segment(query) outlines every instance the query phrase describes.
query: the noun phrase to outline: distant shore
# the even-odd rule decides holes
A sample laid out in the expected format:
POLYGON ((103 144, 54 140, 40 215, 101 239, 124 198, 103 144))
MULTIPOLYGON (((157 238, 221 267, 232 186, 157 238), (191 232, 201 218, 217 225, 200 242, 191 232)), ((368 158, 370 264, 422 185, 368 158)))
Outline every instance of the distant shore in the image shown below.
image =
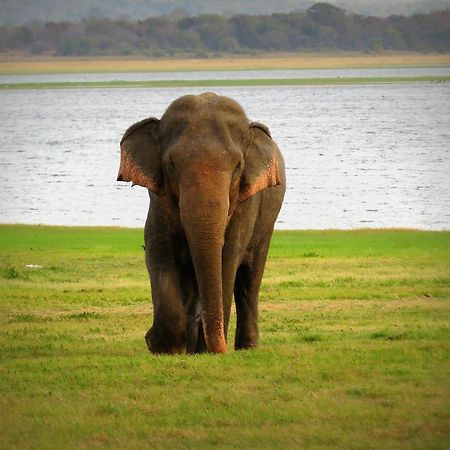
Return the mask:
POLYGON ((166 72, 211 71, 276 70, 315 69, 373 68, 422 67, 450 67, 450 54, 426 54, 406 52, 397 53, 384 52, 382 53, 311 53, 289 54, 271 54, 260 56, 230 56, 218 58, 193 59, 185 58, 163 58, 141 59, 112 57, 106 58, 77 58, 43 57, 27 57, 15 55, 0 55, 0 75, 31 74, 82 73, 141 72, 166 72))
POLYGON ((50 82, 18 83, 0 84, 0 90, 54 89, 85 89, 114 88, 169 88, 192 87, 233 87, 278 86, 346 85, 367 84, 388 84, 411 83, 443 83, 450 82, 450 76, 394 76, 392 77, 351 77, 317 78, 275 79, 218 79, 196 80, 160 80, 126 81, 121 80, 105 81, 79 82, 50 82))

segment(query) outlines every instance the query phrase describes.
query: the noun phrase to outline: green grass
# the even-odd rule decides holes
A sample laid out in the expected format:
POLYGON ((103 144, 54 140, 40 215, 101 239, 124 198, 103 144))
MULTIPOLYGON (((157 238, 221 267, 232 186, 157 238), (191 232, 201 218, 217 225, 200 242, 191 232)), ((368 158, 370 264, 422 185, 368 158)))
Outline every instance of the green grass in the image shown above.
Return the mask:
POLYGON ((321 85, 375 84, 398 83, 403 83, 446 82, 450 81, 450 76, 399 76, 395 77, 369 77, 323 78, 281 79, 229 79, 207 80, 171 80, 125 81, 121 80, 109 81, 77 82, 53 82, 31 83, 22 83, 0 84, 0 90, 7 90, 18 89, 22 90, 31 89, 67 89, 90 88, 160 88, 183 87, 222 87, 245 86, 288 86, 321 85))
POLYGON ((133 448, 268 448, 445 449, 450 439, 449 365, 450 232, 425 232, 409 230, 306 231, 277 232, 274 236, 261 293, 260 346, 256 351, 230 351, 227 355, 153 356, 148 353, 143 337, 151 322, 151 303, 142 247, 142 230, 110 228, 76 228, 0 225, 0 448, 34 449, 133 448))

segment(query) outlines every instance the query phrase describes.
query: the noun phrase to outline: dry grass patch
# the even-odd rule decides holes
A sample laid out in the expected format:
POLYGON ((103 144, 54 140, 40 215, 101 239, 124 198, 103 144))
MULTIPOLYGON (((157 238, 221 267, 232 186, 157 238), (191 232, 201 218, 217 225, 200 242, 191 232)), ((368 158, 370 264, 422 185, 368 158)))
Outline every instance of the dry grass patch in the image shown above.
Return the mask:
POLYGON ((168 58, 154 59, 113 59, 46 58, 38 57, 25 58, 15 57, 1 57, 0 62, 0 74, 75 73, 114 72, 162 72, 240 70, 310 69, 357 68, 401 67, 423 67, 450 66, 450 54, 395 53, 386 53, 376 54, 352 53, 325 54, 321 53, 290 54, 232 57, 201 59, 168 58))

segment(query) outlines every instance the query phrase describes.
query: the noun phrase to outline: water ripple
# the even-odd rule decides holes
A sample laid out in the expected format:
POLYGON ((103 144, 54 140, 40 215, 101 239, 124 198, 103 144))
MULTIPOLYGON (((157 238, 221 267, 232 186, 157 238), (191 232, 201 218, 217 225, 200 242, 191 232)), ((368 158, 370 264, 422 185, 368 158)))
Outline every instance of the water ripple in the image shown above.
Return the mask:
MULTIPOLYGON (((251 118, 268 124, 285 157, 288 179, 286 199, 276 228, 306 229, 376 227, 412 227, 428 229, 450 229, 450 84, 409 84, 403 85, 220 88, 215 91, 238 99, 251 118)), ((133 188, 115 181, 119 162, 119 141, 124 130, 132 123, 148 116, 160 116, 173 99, 187 93, 199 93, 205 89, 118 89, 1 91, 0 129, 3 139, 1 151, 2 182, 0 186, 2 222, 41 223, 53 224, 143 226, 149 199, 146 190, 138 187, 133 188)))

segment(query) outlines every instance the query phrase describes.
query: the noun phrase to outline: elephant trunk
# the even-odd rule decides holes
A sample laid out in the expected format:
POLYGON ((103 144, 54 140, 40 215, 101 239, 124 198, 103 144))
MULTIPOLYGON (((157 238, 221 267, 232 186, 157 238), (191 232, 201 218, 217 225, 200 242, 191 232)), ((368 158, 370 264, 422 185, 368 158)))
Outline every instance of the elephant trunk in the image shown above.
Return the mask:
POLYGON ((227 348, 225 337, 222 286, 222 256, 229 204, 228 191, 225 176, 219 176, 215 174, 213 183, 214 189, 210 190, 205 189, 204 175, 200 184, 197 177, 192 177, 185 185, 180 188, 180 216, 187 238, 197 279, 200 297, 202 321, 207 351, 215 353, 221 353, 226 352, 227 348))

